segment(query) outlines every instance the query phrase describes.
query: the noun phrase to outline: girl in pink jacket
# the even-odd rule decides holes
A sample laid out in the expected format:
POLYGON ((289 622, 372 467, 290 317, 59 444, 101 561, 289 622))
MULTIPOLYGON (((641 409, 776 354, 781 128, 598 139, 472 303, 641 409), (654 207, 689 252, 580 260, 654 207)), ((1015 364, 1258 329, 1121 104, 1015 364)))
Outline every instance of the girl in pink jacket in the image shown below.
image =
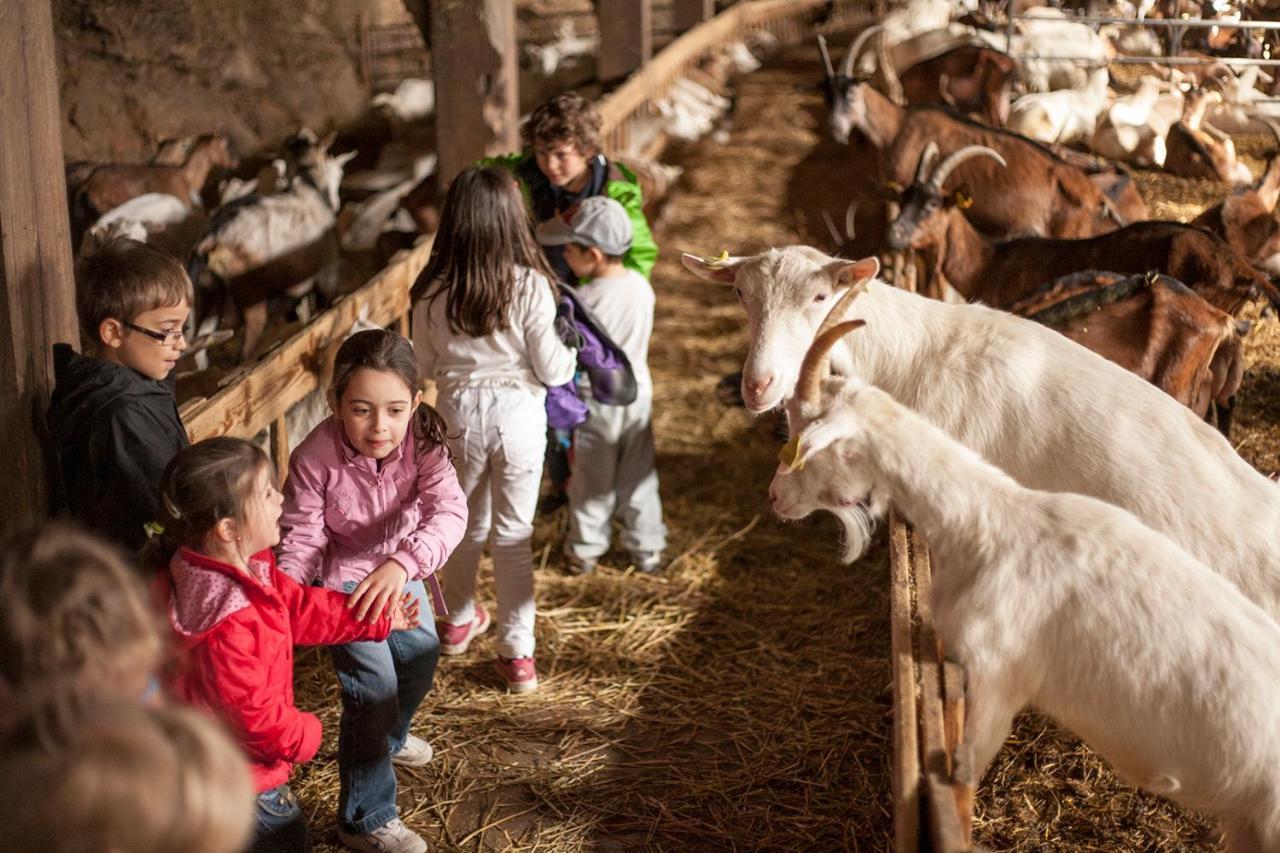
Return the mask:
MULTIPOLYGON (((406 590, 421 601, 426 581, 437 613, 445 612, 435 573, 461 539, 467 524, 467 505, 444 442, 445 425, 438 413, 422 403, 417 362, 409 341, 383 329, 355 333, 338 349, 329 396, 334 415, 316 427, 293 452, 285 491, 280 567, 303 584, 319 580, 325 587, 350 593, 349 605, 358 619, 378 619, 406 590)), ((433 625, 426 619, 418 629, 393 632, 384 642, 357 642, 329 649, 344 697, 339 738, 339 839, 351 849, 425 851, 426 843, 398 819, 393 763, 420 767, 433 757, 430 744, 408 732, 415 711, 431 686, 441 647, 433 625)))

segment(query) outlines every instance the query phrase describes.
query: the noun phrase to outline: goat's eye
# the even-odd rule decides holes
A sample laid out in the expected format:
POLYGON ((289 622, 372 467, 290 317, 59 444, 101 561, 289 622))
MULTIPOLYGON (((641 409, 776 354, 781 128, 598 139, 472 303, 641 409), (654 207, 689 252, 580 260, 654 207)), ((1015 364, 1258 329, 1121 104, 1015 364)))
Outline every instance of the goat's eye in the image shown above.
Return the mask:
POLYGON ((740 300, 744 297, 743 296, 741 289, 735 286, 734 291, 735 293, 740 300))
POLYGON ((821 303, 827 299, 828 294, 822 293, 816 294, 813 301, 816 303, 821 303))

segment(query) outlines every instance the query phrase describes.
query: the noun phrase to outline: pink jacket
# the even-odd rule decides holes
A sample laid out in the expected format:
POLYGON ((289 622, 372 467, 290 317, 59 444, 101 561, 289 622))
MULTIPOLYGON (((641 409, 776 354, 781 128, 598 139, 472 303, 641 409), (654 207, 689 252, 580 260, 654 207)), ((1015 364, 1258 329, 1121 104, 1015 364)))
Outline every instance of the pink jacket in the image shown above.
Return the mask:
POLYGON ((341 423, 331 416, 316 427, 292 453, 284 495, 279 566, 304 585, 318 578, 328 588, 342 591, 345 583, 361 581, 389 557, 405 567, 410 580, 427 580, 437 616, 446 613, 435 574, 462 538, 467 524, 467 503, 444 446, 426 451, 415 461, 416 438, 411 427, 401 445, 378 466, 378 460, 360 454, 347 442, 341 423))

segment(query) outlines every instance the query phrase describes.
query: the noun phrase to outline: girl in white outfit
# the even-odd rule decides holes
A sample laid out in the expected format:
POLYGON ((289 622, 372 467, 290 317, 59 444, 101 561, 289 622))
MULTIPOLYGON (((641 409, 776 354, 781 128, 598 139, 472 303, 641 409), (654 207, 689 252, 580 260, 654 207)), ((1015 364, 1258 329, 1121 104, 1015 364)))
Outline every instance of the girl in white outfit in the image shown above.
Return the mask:
POLYGON ((451 427, 448 442, 469 509, 468 531, 442 570, 448 615, 436 622, 443 655, 463 654, 474 637, 490 625, 489 613, 473 600, 479 559, 488 543, 494 566, 497 603, 497 669, 513 693, 537 689, 534 632, 535 608, 531 539, 546 441, 545 386, 568 383, 576 371, 576 353, 560 342, 555 329, 556 308, 551 273, 535 240, 523 200, 509 173, 497 168, 470 168, 456 177, 448 190, 430 260, 412 288, 414 344, 425 376, 435 379, 439 392, 436 407, 451 427))

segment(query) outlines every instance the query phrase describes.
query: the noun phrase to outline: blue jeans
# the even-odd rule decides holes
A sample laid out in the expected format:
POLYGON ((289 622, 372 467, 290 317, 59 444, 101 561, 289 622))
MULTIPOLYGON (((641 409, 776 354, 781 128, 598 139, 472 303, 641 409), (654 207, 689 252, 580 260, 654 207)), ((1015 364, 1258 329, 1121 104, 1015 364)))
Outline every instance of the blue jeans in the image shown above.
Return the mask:
POLYGON ((255 813, 255 833, 249 853, 311 853, 312 849, 304 816, 299 804, 288 785, 285 784, 258 794, 255 813))
MULTIPOLYGON (((390 757, 403 746, 416 710, 431 686, 441 650, 430 607, 422 582, 416 580, 405 587, 421 604, 422 626, 408 631, 394 631, 385 642, 355 642, 328 649, 341 686, 343 710, 340 723, 338 751, 340 779, 339 822, 348 831, 364 835, 397 818, 396 779, 390 757)), ((356 584, 348 583, 344 591, 352 592, 356 584)))

